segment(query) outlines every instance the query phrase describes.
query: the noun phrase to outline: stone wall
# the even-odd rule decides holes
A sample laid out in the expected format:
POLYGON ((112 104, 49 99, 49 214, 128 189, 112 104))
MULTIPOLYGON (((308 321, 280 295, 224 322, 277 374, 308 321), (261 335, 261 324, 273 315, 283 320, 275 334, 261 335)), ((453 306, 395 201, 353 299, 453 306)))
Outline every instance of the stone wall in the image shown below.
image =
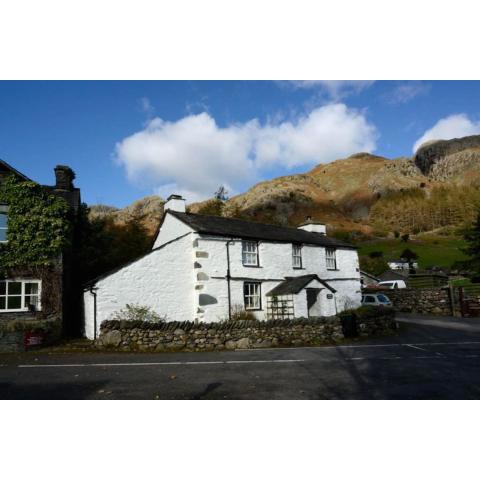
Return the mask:
MULTIPOLYGON (((250 348, 265 348, 281 346, 307 346, 338 342, 345 338, 342 318, 337 316, 311 319, 303 319, 271 321, 243 321, 227 323, 205 323, 183 322, 157 323, 114 321, 103 322, 97 344, 102 347, 112 347, 127 351, 135 350, 144 351, 191 351, 228 350, 250 348)), ((386 334, 396 327, 393 311, 386 311, 379 316, 357 319, 357 330, 361 336, 386 334)))
POLYGON ((406 289, 388 290, 383 292, 389 297, 397 311, 448 316, 452 315, 452 310, 449 288, 434 288, 432 289, 406 289))
POLYGON ((0 325, 0 353, 19 352, 23 352, 33 347, 26 346, 25 338, 26 334, 32 334, 34 337, 40 334, 43 340, 41 345, 44 346, 56 343, 61 338, 62 328, 62 320, 58 317, 52 316, 43 320, 38 320, 34 318, 28 318, 28 316, 20 316, 22 317, 13 318, 9 321, 3 321, 0 325))

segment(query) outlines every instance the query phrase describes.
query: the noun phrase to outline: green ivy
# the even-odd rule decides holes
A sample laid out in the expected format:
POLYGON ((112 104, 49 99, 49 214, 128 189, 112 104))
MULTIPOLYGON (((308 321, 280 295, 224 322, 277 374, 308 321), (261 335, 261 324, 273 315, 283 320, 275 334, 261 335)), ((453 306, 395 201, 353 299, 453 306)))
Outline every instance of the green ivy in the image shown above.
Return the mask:
POLYGON ((0 203, 8 205, 8 220, 7 243, 0 245, 0 275, 6 275, 9 269, 26 265, 49 265, 69 243, 71 224, 69 220, 69 206, 64 199, 53 194, 49 188, 30 181, 21 181, 10 175, 0 187, 0 203))

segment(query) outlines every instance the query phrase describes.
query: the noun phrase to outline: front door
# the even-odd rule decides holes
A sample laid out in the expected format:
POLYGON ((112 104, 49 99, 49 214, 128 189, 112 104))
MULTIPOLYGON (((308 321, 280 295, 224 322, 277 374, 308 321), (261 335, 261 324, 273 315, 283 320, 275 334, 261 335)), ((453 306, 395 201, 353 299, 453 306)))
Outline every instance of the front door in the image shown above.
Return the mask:
POLYGON ((321 316, 321 309, 319 297, 319 293, 321 289, 313 288, 306 288, 308 316, 313 317, 321 316))

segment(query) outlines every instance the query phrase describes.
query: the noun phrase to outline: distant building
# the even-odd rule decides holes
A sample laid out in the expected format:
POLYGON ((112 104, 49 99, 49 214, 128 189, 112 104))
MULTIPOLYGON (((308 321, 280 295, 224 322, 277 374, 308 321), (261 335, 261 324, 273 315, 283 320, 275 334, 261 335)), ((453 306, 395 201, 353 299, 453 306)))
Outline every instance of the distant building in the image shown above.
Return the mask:
POLYGON ((378 276, 379 281, 403 280, 406 281, 408 280, 408 275, 400 273, 399 271, 389 270, 387 270, 378 276))
POLYGON ((414 261, 413 260, 410 264, 407 259, 398 259, 394 260, 391 260, 387 262, 390 269, 393 270, 407 270, 407 272, 410 268, 417 269, 418 269, 418 262, 414 261))

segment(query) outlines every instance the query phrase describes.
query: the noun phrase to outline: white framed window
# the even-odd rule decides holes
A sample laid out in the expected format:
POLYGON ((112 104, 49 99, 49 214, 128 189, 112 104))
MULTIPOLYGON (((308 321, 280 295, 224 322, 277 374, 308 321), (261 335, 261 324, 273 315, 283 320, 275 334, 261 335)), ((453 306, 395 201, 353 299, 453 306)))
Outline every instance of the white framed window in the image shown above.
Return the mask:
POLYGON ((292 262, 293 268, 302 268, 302 246, 293 244, 292 247, 292 262))
POLYGON ((326 264, 327 270, 336 270, 337 268, 336 253, 336 249, 332 248, 326 248, 326 264))
POLYGON ((245 310, 261 310, 261 284, 258 282, 244 282, 244 300, 245 310))
POLYGON ((258 243, 254 241, 242 241, 242 262, 244 266, 259 266, 258 251, 258 243))
POLYGON ((8 219, 8 206, 4 205, 0 205, 0 243, 6 243, 7 241, 8 219))
POLYGON ((33 311, 41 310, 41 280, 0 280, 0 312, 10 312, 33 311))

